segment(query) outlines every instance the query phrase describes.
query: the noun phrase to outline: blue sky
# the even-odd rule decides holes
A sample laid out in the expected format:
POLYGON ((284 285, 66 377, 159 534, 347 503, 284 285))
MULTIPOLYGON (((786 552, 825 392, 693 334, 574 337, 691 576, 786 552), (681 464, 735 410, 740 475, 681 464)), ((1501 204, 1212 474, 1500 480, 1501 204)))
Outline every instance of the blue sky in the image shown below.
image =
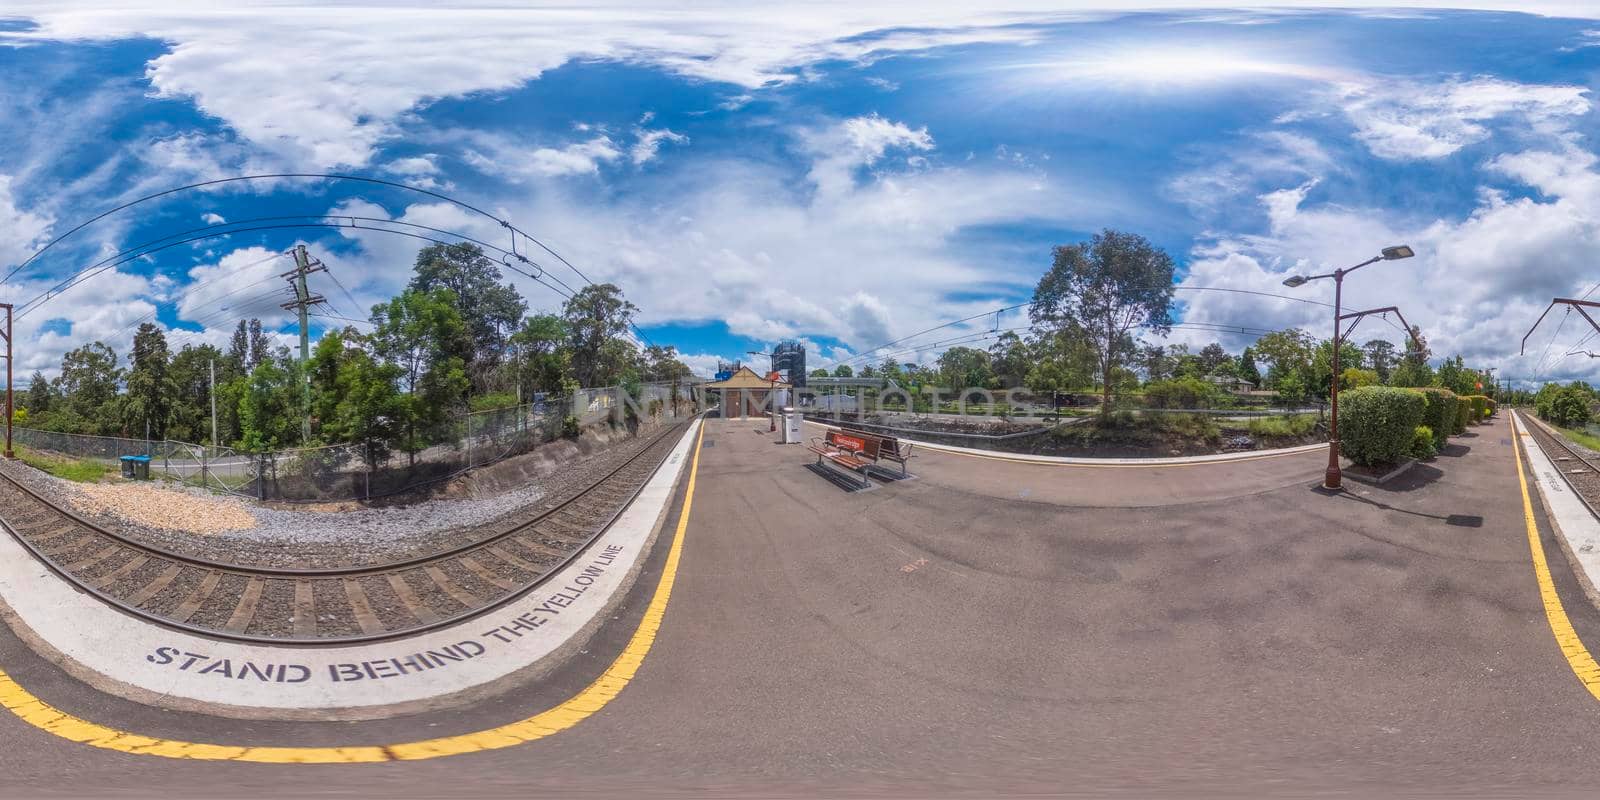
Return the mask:
MULTIPOLYGON (((651 341, 677 345, 697 369, 789 337, 808 341, 816 364, 869 358, 874 346, 941 323, 1025 301, 1056 246, 1109 226, 1145 234, 1179 261, 1183 323, 1168 341, 1243 347, 1256 329, 1329 326, 1319 305, 1195 288, 1230 288, 1283 294, 1286 274, 1354 264, 1389 243, 1411 243, 1418 258, 1369 268, 1346 286, 1350 306, 1398 305, 1435 347, 1522 380, 1593 376, 1589 358, 1564 356, 1584 339, 1577 320, 1540 330, 1524 357, 1517 342, 1553 294, 1581 295, 1600 282, 1600 171, 1595 154, 1600 22, 1579 3, 1501 4, 1547 15, 1477 10, 1190 10, 1168 1, 1069 12, 1034 3, 977 11, 847 4, 697 7, 608 2, 589 7, 435 9, 361 5, 213 10, 204 4, 21 4, 0 21, 0 91, 7 95, 0 156, 0 264, 13 265, 78 222, 150 191, 244 173, 334 172, 383 178, 441 192, 516 223, 590 276, 622 285, 651 341)), ((303 228, 241 232, 173 247, 102 272, 21 317, 19 371, 52 370, 65 350, 101 338, 123 350, 139 322, 152 318, 174 330, 177 343, 224 340, 239 316, 260 316, 285 333, 281 250, 305 242, 339 280, 316 286, 349 318, 403 286, 419 241, 370 231, 303 228)), ((0 300, 25 304, 108 253, 199 226, 265 217, 336 214, 425 224, 511 247, 500 224, 419 193, 322 181, 277 180, 182 193, 111 216, 66 240, 0 287, 0 300)), ((997 326, 993 317, 893 348, 900 360, 933 359, 944 341, 997 326)), ((509 274, 534 309, 557 309, 560 292, 509 274)), ((570 285, 578 277, 542 251, 535 259, 570 285)), ((1324 301, 1332 288, 1312 283, 1295 296, 1324 301)), ((1381 324, 1361 333, 1393 338, 1381 324)))

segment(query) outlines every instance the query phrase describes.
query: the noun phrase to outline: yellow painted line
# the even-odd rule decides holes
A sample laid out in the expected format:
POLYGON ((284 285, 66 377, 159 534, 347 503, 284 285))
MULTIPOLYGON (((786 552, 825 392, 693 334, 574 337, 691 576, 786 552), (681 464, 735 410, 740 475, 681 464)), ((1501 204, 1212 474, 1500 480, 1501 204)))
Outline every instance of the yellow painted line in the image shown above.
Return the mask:
MULTIPOLYGON (((1215 459, 1199 461, 1160 463, 1090 463, 1043 461, 952 450, 933 443, 916 443, 920 447, 940 453, 957 456, 1030 465, 1063 468, 1106 469, 1148 469, 1203 466, 1244 462, 1294 456, 1318 452, 1312 449, 1239 456, 1235 458, 1215 459)), ((806 423, 825 428, 843 429, 824 423, 806 420, 806 423)))
MULTIPOLYGON (((1556 591, 1539 535, 1529 493, 1521 448, 1528 446, 1522 441, 1526 434, 1513 436, 1527 532, 1535 574, 1549 625, 1558 645, 1574 673, 1591 695, 1600 701, 1600 667, 1577 635, 1556 591)), ((1512 425, 1514 432, 1519 427, 1513 417, 1512 425)))
POLYGON ((556 707, 520 721, 478 732, 385 746, 311 747, 261 747, 220 745, 147 737, 86 721, 46 705, 0 669, 0 704, 26 723, 67 740, 118 752, 181 759, 269 763, 360 763, 427 759, 509 747, 541 739, 574 727, 607 705, 632 681, 652 647, 663 620, 679 566, 696 484, 700 448, 704 432, 703 425, 696 440, 684 502, 660 581, 639 626, 621 654, 599 678, 581 692, 556 707))

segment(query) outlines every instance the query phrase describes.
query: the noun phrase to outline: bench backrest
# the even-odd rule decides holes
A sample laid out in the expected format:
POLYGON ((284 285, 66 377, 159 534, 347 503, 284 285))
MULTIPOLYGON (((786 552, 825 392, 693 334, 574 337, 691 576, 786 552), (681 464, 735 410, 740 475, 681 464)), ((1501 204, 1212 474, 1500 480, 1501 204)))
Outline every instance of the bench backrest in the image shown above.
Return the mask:
POLYGON ((878 437, 862 434, 854 434, 837 431, 830 431, 826 434, 825 441, 831 446, 851 450, 862 453, 866 457, 876 460, 879 456, 882 440, 878 437))

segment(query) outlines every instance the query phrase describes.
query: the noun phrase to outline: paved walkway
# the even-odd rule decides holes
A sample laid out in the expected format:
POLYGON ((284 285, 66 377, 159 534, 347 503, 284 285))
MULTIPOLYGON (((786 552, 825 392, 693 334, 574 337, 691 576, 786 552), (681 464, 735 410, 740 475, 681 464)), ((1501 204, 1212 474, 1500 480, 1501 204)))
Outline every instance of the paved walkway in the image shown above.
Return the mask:
MULTIPOLYGON (((1316 456, 1188 468, 1089 470, 930 455, 912 462, 922 478, 850 496, 806 470, 807 454, 740 420, 709 420, 682 557, 662 625, 632 684, 575 728, 517 747, 427 762, 313 768, 166 761, 74 746, 0 714, 0 780, 15 786, 141 786, 170 794, 266 785, 280 792, 414 793, 705 788, 729 793, 829 787, 915 796, 953 787, 989 794, 1015 789, 1303 792, 1323 788, 1565 788, 1600 785, 1600 704, 1577 679, 1552 635, 1533 569, 1512 438, 1506 421, 1476 428, 1446 455, 1381 488, 1352 483, 1341 496, 1319 492, 1316 456)), ((632 634, 666 558, 658 549, 623 613, 577 658, 540 683, 454 714, 355 724, 244 723, 160 712, 95 694, 35 660, 7 634, 0 634, 0 664, 25 686, 67 711, 145 733, 268 743, 380 743, 482 728, 539 712, 579 691, 614 659, 632 634)), ((1532 506, 1559 598, 1581 640, 1600 646, 1600 615, 1584 600, 1548 530, 1537 494, 1532 506)))

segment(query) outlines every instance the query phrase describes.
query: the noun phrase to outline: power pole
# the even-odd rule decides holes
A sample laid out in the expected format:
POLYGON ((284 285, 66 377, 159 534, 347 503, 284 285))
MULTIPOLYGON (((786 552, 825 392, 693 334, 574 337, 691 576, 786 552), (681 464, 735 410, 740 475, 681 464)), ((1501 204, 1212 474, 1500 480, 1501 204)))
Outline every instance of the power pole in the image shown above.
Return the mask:
POLYGON ((287 310, 294 309, 298 311, 300 342, 300 361, 302 370, 303 398, 302 444, 309 442, 311 435, 310 413, 311 408, 310 378, 307 368, 309 360, 309 331, 308 310, 310 306, 325 302, 327 298, 309 293, 306 279, 307 275, 327 269, 320 261, 314 261, 310 258, 304 245, 297 245, 293 252, 296 269, 280 276, 291 282, 297 300, 280 306, 287 310))
POLYGON ((219 445, 218 432, 218 425, 215 374, 215 360, 211 358, 209 362, 210 382, 210 391, 209 389, 211 412, 211 444, 214 448, 219 445))
POLYGON ((10 460, 14 459, 12 431, 12 418, 14 413, 13 384, 13 306, 9 304, 0 304, 0 308, 4 309, 6 316, 4 336, 6 351, 6 393, 5 410, 6 414, 5 427, 5 443, 3 453, 3 458, 10 460))

